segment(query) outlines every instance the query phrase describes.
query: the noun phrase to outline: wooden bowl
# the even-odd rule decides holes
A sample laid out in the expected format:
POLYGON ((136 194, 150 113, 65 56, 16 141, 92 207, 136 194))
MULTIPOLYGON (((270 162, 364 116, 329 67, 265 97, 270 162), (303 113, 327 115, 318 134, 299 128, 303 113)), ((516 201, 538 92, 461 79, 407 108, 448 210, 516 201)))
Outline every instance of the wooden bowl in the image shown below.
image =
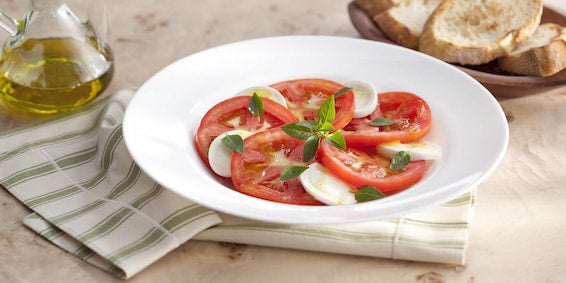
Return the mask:
MULTIPOLYGON (((487 64, 472 66, 467 65, 465 66, 454 64, 453 65, 473 77, 488 89, 494 95, 498 97, 505 97, 522 96, 534 94, 549 90, 566 84, 566 69, 549 77, 528 76, 516 75, 500 71, 495 61, 487 64)), ((348 6, 348 11, 350 19, 353 25, 363 38, 391 44, 396 44, 387 37, 379 28, 372 18, 353 0, 348 6)), ((543 12, 541 23, 550 22, 566 26, 566 15, 560 13, 552 8, 545 6, 543 12)))

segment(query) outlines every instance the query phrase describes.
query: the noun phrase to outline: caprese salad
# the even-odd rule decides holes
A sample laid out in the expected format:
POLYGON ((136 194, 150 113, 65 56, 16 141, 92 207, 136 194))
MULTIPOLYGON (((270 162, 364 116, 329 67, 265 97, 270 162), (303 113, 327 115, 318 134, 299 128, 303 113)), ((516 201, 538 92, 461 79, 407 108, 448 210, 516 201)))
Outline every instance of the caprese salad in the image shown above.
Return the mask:
POLYGON ((402 91, 377 93, 372 85, 363 81, 350 81, 341 83, 321 78, 308 78, 283 81, 267 86, 259 86, 246 89, 212 107, 203 117, 195 137, 195 145, 201 159, 218 177, 230 179, 234 189, 242 193, 266 200, 299 205, 348 205, 382 198, 408 188, 421 180, 429 164, 441 158, 441 149, 435 144, 422 140, 431 129, 431 111, 429 105, 420 97, 412 93, 402 91))

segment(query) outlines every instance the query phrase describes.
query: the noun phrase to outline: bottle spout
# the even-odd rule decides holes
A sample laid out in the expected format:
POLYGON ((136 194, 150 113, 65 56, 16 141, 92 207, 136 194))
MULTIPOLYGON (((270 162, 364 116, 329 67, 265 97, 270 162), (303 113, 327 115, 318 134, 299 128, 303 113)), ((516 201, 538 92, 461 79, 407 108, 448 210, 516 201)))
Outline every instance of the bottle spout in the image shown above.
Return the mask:
POLYGON ((18 32, 18 21, 8 16, 0 10, 0 27, 9 32, 12 36, 17 34, 18 32))

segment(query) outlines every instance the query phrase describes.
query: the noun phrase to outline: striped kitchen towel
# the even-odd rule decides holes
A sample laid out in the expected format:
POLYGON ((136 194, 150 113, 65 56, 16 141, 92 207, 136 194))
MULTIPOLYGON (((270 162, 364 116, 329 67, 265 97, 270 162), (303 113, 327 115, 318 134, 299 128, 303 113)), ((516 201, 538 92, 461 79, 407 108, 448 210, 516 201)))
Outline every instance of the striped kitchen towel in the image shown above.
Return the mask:
POLYGON ((25 225, 70 253, 98 267, 124 278, 131 277, 189 239, 217 241, 315 251, 389 258, 404 260, 464 264, 475 197, 474 191, 437 207, 401 218, 345 225, 297 226, 257 222, 215 212, 176 195, 158 184, 141 171, 129 154, 122 137, 122 119, 126 106, 134 92, 130 90, 122 90, 91 104, 83 110, 54 120, 11 130, 0 134, 0 184, 34 212, 23 220, 25 225))

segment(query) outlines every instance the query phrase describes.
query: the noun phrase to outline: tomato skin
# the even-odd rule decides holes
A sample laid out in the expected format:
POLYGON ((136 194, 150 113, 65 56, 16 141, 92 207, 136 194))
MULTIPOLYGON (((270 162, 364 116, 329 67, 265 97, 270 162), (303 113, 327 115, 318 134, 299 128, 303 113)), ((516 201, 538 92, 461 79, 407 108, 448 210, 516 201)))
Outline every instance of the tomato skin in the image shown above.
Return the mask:
MULTIPOLYGON (((334 94, 345 86, 330 80, 314 78, 306 78, 280 82, 270 86, 276 89, 284 96, 287 101, 288 108, 296 115, 299 120, 317 120, 318 112, 320 106, 329 96, 334 94)), ((349 91, 335 98, 336 117, 332 123, 335 129, 341 129, 351 120, 354 112, 354 95, 353 91, 349 91)))
POLYGON ((431 127, 431 113, 429 105, 421 98, 414 94, 407 92, 387 92, 378 94, 379 106, 376 111, 367 117, 352 120, 342 131, 347 144, 350 146, 371 146, 386 142, 397 141, 406 143, 419 140, 429 132, 431 127), (381 127, 373 126, 369 124, 373 119, 383 117, 397 122, 396 125, 381 127))
POLYGON ((426 161, 412 161, 404 169, 398 170, 390 170, 389 167, 390 162, 375 152, 375 147, 369 148, 348 148, 345 150, 341 150, 332 146, 325 142, 322 142, 318 154, 318 158, 322 164, 326 167, 336 176, 344 181, 353 185, 357 188, 366 185, 370 185, 375 187, 384 193, 391 193, 406 189, 422 179, 426 169, 426 161))
POLYGON ((257 133, 245 139, 244 144, 244 153, 240 154, 236 152, 233 153, 231 161, 232 181, 235 189, 245 194, 266 200, 283 203, 303 205, 323 205, 318 201, 308 193, 304 189, 301 184, 299 178, 285 181, 278 180, 283 169, 292 165, 305 165, 302 161, 302 154, 304 142, 293 138, 284 133, 280 128, 273 128, 271 129, 257 133), (278 163, 273 164, 274 160, 278 163))
POLYGON ((261 98, 263 104, 264 112, 260 118, 253 116, 249 111, 247 106, 251 98, 248 96, 239 96, 227 99, 215 105, 206 113, 202 119, 196 134, 195 142, 196 148, 201 159, 208 165, 208 149, 214 138, 223 133, 231 130, 240 129, 255 132, 262 130, 266 123, 269 123, 268 128, 275 127, 290 123, 296 122, 297 118, 286 108, 278 103, 266 98, 261 98), (240 119, 238 125, 228 122, 240 119))

